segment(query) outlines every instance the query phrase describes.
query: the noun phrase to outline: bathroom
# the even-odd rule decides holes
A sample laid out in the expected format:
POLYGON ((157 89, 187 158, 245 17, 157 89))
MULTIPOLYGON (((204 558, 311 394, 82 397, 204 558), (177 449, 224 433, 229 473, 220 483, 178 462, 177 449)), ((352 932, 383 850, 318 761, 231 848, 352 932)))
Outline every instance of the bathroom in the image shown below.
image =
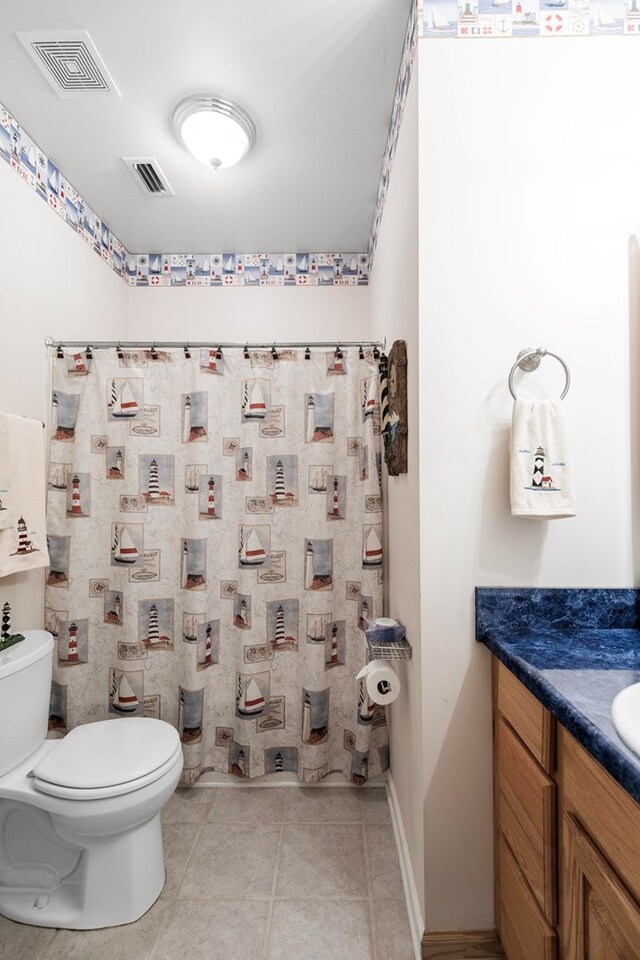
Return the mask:
MULTIPOLYGON (((469 35, 453 3, 400 0, 326 0, 313 6, 208 3, 154 4, 154 18, 118 0, 101 11, 75 0, 12 5, 0 0, 0 103, 130 252, 344 251, 369 255, 368 276, 350 284, 158 284, 157 288, 124 259, 124 277, 58 214, 3 154, 0 159, 2 297, 0 411, 51 425, 56 353, 44 340, 92 345, 96 365, 118 358, 95 343, 189 344, 281 345, 314 341, 358 364, 358 345, 407 343, 407 472, 391 477, 383 466, 383 614, 404 624, 413 658, 396 666, 402 693, 387 711, 390 768, 357 788, 340 772, 316 785, 227 778, 209 772, 166 804, 164 825, 168 888, 140 921, 96 930, 74 931, 0 919, 0 957, 169 956, 187 948, 193 957, 374 957, 378 960, 504 955, 497 942, 494 882, 491 656, 476 640, 475 587, 633 589, 640 574, 639 322, 640 318, 638 231, 640 135, 635 119, 636 43, 632 5, 610 0, 561 8, 531 2, 538 29, 517 23, 517 4, 480 4, 484 30, 498 30, 498 16, 513 16, 512 35, 469 35), (222 892, 202 898, 177 896, 200 836, 221 826, 282 834, 330 819, 336 837, 358 828, 361 884, 353 894, 278 897, 275 849, 265 870, 276 885, 253 896, 222 892), (563 358, 571 372, 571 387, 563 403, 573 452, 578 514, 557 524, 513 518, 508 504, 512 401, 507 377, 519 351, 539 345, 563 358), (253 117, 258 135, 252 151, 234 169, 209 171, 191 157, 171 130, 171 112, 182 98, 201 91, 238 101, 253 117), (100 100, 60 98, 15 34, 87 30, 122 96, 100 100), (156 157, 176 196, 145 197, 121 157, 156 157), (363 858, 368 836, 380 840, 378 875, 363 858), (541 32, 551 14, 563 28, 556 37, 541 32), (203 196, 222 193, 223 220, 203 196)), ((44 628, 45 568, 0 578, 0 607, 9 601, 15 630, 44 628)), ((516 374, 516 390, 537 397, 559 397, 565 382, 562 368, 549 356, 534 374, 516 374)), ((231 362, 242 360, 242 347, 222 350, 231 362)))

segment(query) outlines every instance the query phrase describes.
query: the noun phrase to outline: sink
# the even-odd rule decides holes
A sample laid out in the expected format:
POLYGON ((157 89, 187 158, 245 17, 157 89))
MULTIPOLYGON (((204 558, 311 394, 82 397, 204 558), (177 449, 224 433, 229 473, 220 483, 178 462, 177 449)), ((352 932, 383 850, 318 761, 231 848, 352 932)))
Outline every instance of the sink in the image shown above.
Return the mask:
POLYGON ((619 692, 612 702, 611 713, 613 724, 619 736, 631 750, 640 756, 640 683, 635 683, 619 692))

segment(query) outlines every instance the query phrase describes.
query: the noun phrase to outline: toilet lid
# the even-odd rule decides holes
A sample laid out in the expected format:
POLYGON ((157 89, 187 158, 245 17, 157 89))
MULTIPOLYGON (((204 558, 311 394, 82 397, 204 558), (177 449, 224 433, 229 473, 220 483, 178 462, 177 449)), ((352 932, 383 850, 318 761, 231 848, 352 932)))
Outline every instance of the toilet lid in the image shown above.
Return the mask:
POLYGON ((136 717, 95 722, 76 727, 57 743, 35 767, 33 773, 37 780, 72 789, 93 789, 119 785, 145 777, 163 765, 175 754, 180 742, 177 731, 166 722, 150 718, 136 717))

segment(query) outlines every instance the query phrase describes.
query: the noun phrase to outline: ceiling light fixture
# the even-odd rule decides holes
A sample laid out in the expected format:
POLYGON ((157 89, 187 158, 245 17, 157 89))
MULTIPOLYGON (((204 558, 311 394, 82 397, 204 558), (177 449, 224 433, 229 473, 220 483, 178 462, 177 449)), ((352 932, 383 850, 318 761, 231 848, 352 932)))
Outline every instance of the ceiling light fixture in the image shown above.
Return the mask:
POLYGON ((173 113, 173 127, 177 138, 196 159, 205 165, 218 169, 235 165, 249 152, 256 142, 256 130, 254 122, 248 113, 237 104, 208 94, 197 94, 185 98, 177 105, 173 113))

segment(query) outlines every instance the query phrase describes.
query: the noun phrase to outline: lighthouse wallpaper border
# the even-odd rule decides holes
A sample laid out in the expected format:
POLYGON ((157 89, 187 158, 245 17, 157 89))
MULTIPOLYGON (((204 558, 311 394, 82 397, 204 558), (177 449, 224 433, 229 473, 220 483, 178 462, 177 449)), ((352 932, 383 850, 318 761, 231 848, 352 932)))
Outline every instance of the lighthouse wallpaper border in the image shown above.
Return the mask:
POLYGON ((52 426, 48 500, 50 569, 47 574, 46 623, 57 645, 50 736, 59 737, 78 723, 111 717, 154 716, 177 726, 186 762, 182 781, 188 785, 210 770, 247 778, 287 771, 310 783, 335 770, 359 785, 389 765, 385 709, 370 702, 356 676, 370 658, 362 622, 382 613, 382 549, 380 361, 372 349, 347 348, 333 353, 290 349, 283 360, 274 361, 270 351, 230 349, 223 354, 165 350, 154 360, 147 351, 100 350, 93 355, 52 351, 52 426), (156 429, 133 431, 147 408, 155 410, 156 429))
POLYGON ((419 34, 421 38, 438 39, 455 37, 464 39, 485 38, 621 36, 636 36, 640 34, 640 0, 418 0, 419 34))

